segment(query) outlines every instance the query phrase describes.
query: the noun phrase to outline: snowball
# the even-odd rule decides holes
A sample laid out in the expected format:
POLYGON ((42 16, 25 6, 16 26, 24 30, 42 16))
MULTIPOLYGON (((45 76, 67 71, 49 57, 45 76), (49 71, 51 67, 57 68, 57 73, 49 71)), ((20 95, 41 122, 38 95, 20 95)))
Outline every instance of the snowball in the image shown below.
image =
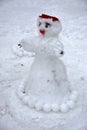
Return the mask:
POLYGON ((24 56, 34 57, 35 55, 35 53, 31 53, 31 52, 24 51, 24 56))
POLYGON ((24 51, 24 56, 28 56, 28 52, 24 51))
POLYGON ((73 108, 75 104, 74 105, 74 101, 70 100, 66 102, 68 103, 66 104, 70 107, 68 108, 73 108))
POLYGON ((31 100, 29 99, 28 103, 29 107, 34 108, 35 107, 35 103, 31 100))
POLYGON ((62 104, 60 107, 60 111, 62 112, 66 112, 70 109, 69 108, 67 104, 62 104))
POLYGON ((49 104, 46 104, 43 106, 43 110, 46 112, 50 112, 51 110, 51 108, 49 104))
POLYGON ((52 105, 52 109, 54 112, 58 112, 59 111, 59 107, 58 104, 54 104, 52 105))
POLYGON ((38 111, 42 109, 43 104, 40 102, 38 102, 38 104, 37 102, 35 106, 36 110, 38 110, 38 111))
POLYGON ((76 91, 72 92, 72 93, 70 97, 71 100, 76 101, 77 97, 77 95, 78 95, 76 91))

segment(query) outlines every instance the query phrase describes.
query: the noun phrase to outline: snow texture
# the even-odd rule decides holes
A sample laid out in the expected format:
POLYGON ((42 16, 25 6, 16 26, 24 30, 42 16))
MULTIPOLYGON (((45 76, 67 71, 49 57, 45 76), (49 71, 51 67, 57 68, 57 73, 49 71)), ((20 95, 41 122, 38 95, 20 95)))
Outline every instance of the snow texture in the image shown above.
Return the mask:
MULTIPOLYGON (((87 22, 87 0, 61 0, 63 1, 58 0, 42 1, 38 0, 33 2, 28 0, 24 1, 24 0, 4 0, 0 2, 0 130, 31 130, 31 128, 34 130, 58 130, 58 124, 59 126, 59 130, 87 130, 87 59, 87 22), (41 13, 45 13, 59 17, 60 20, 63 26, 63 30, 61 35, 61 40, 64 46, 65 51, 65 55, 61 59, 65 63, 68 73, 69 80, 71 84, 73 90, 77 90, 79 94, 79 101, 76 108, 68 113, 60 114, 62 113, 56 114, 52 113, 52 116, 48 113, 44 114, 27 108, 28 107, 23 108, 23 104, 20 104, 20 100, 16 99, 15 92, 20 84, 21 80, 26 76, 27 78, 28 71, 33 61, 33 57, 25 56, 18 56, 13 54, 12 47, 17 45, 18 42, 26 35, 30 37, 36 35, 37 31, 35 24, 38 15, 43 14, 41 13), (13 102, 8 101, 8 99, 13 100, 13 102), (14 107, 11 110, 9 106, 14 107), (47 129, 48 125, 50 127, 47 129)), ((66 103, 72 108, 74 104, 70 101, 66 103)), ((63 105, 63 111, 66 111, 65 105, 63 105)), ((38 109, 40 109, 40 104, 38 104, 38 109)), ((58 109, 57 106, 52 108, 58 109)), ((76 99, 72 95, 71 100, 72 98, 76 99)))

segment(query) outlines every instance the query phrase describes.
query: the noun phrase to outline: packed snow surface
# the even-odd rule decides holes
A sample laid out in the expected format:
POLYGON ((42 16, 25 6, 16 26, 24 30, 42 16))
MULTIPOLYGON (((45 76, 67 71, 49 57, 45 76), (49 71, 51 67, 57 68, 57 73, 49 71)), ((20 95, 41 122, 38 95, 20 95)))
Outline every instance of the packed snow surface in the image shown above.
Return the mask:
MULTIPOLYGON (((34 1, 26 0, 27 1, 21 0, 1 0, 0 3, 0 130, 31 130, 30 127, 31 129, 33 125, 32 121, 28 126, 28 119, 29 115, 27 108, 23 108, 22 105, 20 105, 18 100, 15 100, 16 98, 13 92, 17 89, 21 82, 23 78, 27 76, 30 67, 33 61, 33 57, 29 57, 32 55, 27 54, 18 56, 13 53, 13 46, 14 46, 25 36, 29 36, 29 37, 33 36, 37 34, 37 30, 36 21, 39 14, 45 13, 59 17, 63 27, 63 30, 60 36, 61 42, 62 42, 64 46, 65 54, 61 59, 64 63, 66 66, 70 83, 72 87, 72 89, 74 89, 78 91, 80 96, 78 108, 74 109, 74 114, 72 115, 71 113, 67 114, 67 118, 66 121, 68 121, 68 118, 71 119, 70 117, 76 117, 74 123, 70 120, 66 126, 65 121, 65 120, 62 120, 62 115, 60 114, 59 113, 58 117, 54 114, 53 113, 53 117, 55 117, 54 123, 56 127, 57 120, 61 120, 59 130, 72 130, 87 130, 87 1, 85 0, 54 0, 47 1, 41 0, 34 1), (10 104, 9 97, 12 102, 13 99, 13 103, 12 106, 16 109, 12 111, 11 112, 9 106, 10 104), (25 119, 21 113, 23 113, 24 110, 24 117, 26 117, 26 121, 25 119), (22 122, 18 122, 22 118, 23 118, 22 122), (17 119, 17 114, 19 114, 18 118, 17 119), (13 113, 16 112, 15 114, 13 113), (67 128, 65 127, 68 126, 67 128)), ((52 118, 48 115, 43 115, 43 113, 39 113, 39 118, 42 119, 42 115, 43 116, 43 120, 40 120, 46 125, 46 123, 49 124, 49 130, 57 130, 57 128, 53 129, 52 122, 47 122, 44 120, 47 116, 47 119, 52 118)), ((37 121, 37 123, 39 119, 37 118, 38 113, 36 112, 34 110, 33 114, 31 112, 32 119, 37 121), (36 118, 34 115, 36 113, 36 118)), ((63 110, 66 110, 65 106, 63 104, 63 110)), ((37 127, 36 125, 36 130, 38 130, 37 127)), ((42 128, 39 130, 43 130, 42 128)))

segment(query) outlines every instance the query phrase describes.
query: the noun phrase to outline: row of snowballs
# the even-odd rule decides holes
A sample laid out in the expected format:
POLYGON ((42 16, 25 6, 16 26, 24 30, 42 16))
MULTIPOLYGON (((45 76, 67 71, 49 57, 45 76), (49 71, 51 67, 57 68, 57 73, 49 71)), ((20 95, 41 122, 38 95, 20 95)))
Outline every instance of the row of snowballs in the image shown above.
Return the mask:
POLYGON ((39 101, 38 102, 35 98, 34 100, 34 96, 32 100, 25 92, 24 94, 24 85, 25 87, 24 83, 22 84, 21 84, 17 92, 17 93, 19 97, 23 102, 23 103, 31 108, 33 108, 37 110, 37 111, 41 111, 41 110, 45 112, 52 112, 50 111, 57 112, 64 112, 62 113, 67 112, 71 109, 74 108, 75 104, 77 100, 77 97, 78 95, 76 91, 72 91, 72 92, 69 98, 66 102, 62 103, 59 105, 57 103, 55 104, 56 103, 52 104, 43 103, 39 101))
POLYGON ((30 53, 24 50, 23 47, 21 47, 17 45, 16 45, 12 47, 12 50, 15 55, 21 57, 25 56, 26 58, 26 56, 29 57, 34 57, 36 55, 34 53, 30 53))

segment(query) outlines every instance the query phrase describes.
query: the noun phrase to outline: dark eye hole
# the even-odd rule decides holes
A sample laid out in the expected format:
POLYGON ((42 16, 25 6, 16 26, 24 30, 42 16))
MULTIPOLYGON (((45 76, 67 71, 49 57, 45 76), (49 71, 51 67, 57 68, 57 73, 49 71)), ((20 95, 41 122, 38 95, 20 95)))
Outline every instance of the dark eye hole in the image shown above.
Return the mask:
POLYGON ((51 24, 49 23, 45 23, 45 27, 47 28, 51 26, 51 24))
POLYGON ((38 25, 41 26, 41 22, 40 21, 38 25))

